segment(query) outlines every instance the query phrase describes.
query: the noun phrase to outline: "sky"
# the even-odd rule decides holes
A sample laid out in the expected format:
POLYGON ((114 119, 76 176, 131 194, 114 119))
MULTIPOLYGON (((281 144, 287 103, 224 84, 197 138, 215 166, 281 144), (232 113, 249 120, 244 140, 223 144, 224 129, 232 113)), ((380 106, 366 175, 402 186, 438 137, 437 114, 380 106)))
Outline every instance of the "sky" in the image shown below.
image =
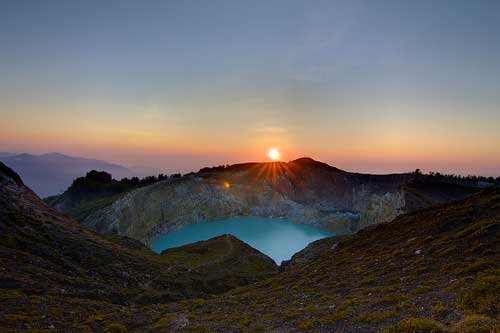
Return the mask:
POLYGON ((97 158, 132 166, 149 166, 168 171, 190 171, 205 166, 252 161, 267 161, 266 153, 272 146, 280 149, 283 161, 308 156, 349 171, 380 173, 406 172, 417 169, 466 174, 500 175, 500 0, 387 1, 297 1, 291 0, 215 1, 113 1, 3 0, 0 4, 0 151, 40 153, 56 151, 70 155, 97 158))

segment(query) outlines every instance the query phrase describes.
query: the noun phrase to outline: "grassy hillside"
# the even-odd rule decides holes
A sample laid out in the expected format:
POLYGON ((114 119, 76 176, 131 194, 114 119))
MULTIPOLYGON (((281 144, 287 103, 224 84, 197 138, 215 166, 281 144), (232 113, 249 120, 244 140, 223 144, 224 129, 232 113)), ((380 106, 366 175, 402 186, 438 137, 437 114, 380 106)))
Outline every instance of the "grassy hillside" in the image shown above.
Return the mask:
POLYGON ((17 175, 0 164, 0 327, 7 332, 41 332, 53 329, 64 332, 345 332, 423 333, 427 332, 484 333, 500 333, 500 189, 491 188, 460 201, 401 215, 392 222, 369 227, 353 235, 328 238, 315 242, 293 257, 279 272, 270 259, 229 235, 167 251, 160 255, 151 252, 141 243, 130 238, 98 235, 44 204, 25 186, 17 175))
POLYGON ((276 277, 208 299, 195 309, 185 307, 166 314, 149 328, 157 332, 177 331, 220 332, 251 331, 372 332, 376 331, 391 332, 500 332, 499 318, 500 308, 500 189, 491 189, 463 201, 400 216, 393 222, 370 227, 351 236, 335 237, 316 242, 294 257, 284 270, 276 277))
POLYGON ((132 239, 118 236, 101 236, 87 229, 74 220, 50 208, 25 186, 17 175, 0 163, 0 330, 4 332, 55 328, 63 332, 74 331, 101 331, 108 327, 133 327, 150 323, 163 306, 172 301, 205 297, 265 278, 277 273, 277 267, 270 258, 233 237, 227 236, 170 251, 162 255, 155 254, 141 243, 132 239))

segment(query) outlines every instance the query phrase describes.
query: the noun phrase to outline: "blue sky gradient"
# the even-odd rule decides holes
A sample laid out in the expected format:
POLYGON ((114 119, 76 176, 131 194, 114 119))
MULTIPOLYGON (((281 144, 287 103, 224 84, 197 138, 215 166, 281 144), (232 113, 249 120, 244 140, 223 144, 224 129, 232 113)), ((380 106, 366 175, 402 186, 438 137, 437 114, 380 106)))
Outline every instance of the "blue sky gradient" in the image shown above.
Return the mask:
POLYGON ((76 1, 21 1, 0 2, 0 112, 4 122, 0 126, 0 150, 35 152, 52 151, 102 158, 130 165, 147 164, 168 169, 195 169, 203 165, 265 159, 265 151, 272 146, 280 147, 285 159, 308 155, 347 169, 371 172, 400 172, 419 168, 466 173, 500 174, 500 1, 492 1, 76 1))

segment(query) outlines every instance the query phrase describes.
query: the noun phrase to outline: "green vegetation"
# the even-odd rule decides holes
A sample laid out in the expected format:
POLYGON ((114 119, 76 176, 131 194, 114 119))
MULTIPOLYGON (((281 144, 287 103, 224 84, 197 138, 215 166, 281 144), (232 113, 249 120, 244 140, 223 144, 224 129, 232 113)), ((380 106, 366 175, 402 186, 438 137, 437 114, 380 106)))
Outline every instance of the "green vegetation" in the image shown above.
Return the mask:
POLYGON ((337 310, 329 314, 322 317, 321 317, 320 321, 325 324, 334 324, 338 322, 339 321, 347 319, 349 317, 349 313, 347 309, 342 309, 344 310, 337 310))
POLYGON ((299 322, 297 327, 301 330, 307 330, 312 329, 315 323, 313 320, 304 320, 300 322, 299 322))
MULTIPOLYGON (((270 277, 277 273, 277 268, 273 261, 234 237, 224 236, 173 250, 163 256, 152 252, 140 242, 119 236, 101 236, 82 228, 77 222, 55 212, 40 201, 33 201, 33 197, 26 197, 32 200, 25 211, 0 200, 0 226, 1 278, 3 286, 15 285, 16 289, 0 288, 0 327, 7 331, 22 331, 29 325, 34 329, 45 329, 52 326, 59 331, 106 332, 127 332, 127 327, 150 326, 160 330, 176 323, 177 314, 172 317, 158 315, 168 303, 186 298, 186 311, 190 311, 190 318, 195 319, 206 314, 205 302, 203 298, 270 277), (132 307, 124 306, 131 303, 132 307)), ((238 325, 250 325, 251 321, 241 317, 238 325)), ((0 198, 4 195, 5 188, 0 186, 0 198)), ((204 325, 191 325, 193 329, 204 325)))
POLYGON ((185 301, 180 302, 180 304, 184 306, 186 309, 190 310, 194 310, 204 305, 206 301, 203 299, 199 298, 197 299, 193 299, 185 301))
POLYGON ((126 327, 122 325, 117 323, 112 323, 114 324, 109 324, 104 330, 105 333, 124 333, 128 332, 127 328, 126 327))
POLYGON ((388 328, 383 332, 388 333, 439 333, 444 331, 444 326, 438 322, 431 319, 425 318, 408 318, 404 319, 397 324, 388 328))
POLYGON ((365 277, 359 281, 359 285, 362 286, 368 285, 373 283, 377 280, 374 277, 368 276, 366 277, 365 277))
POLYGON ((18 290, 14 289, 0 289, 0 299, 5 298, 14 298, 12 299, 20 298, 24 296, 23 293, 18 290))
MULTIPOLYGON (((481 246, 476 246, 477 239, 466 240, 453 238, 457 231, 471 226, 472 221, 484 221, 480 216, 493 214, 484 207, 491 207, 491 200, 500 200, 500 194, 493 197, 479 196, 466 203, 455 204, 404 216, 389 224, 377 226, 368 231, 344 238, 340 241, 333 239, 326 239, 316 243, 312 254, 304 253, 303 257, 308 259, 286 269, 275 277, 241 289, 223 298, 209 298, 197 311, 205 310, 226 315, 223 325, 199 315, 192 321, 208 326, 212 331, 223 327, 235 331, 242 330, 237 314, 252 315, 266 311, 266 320, 262 323, 253 321, 248 324, 248 331, 261 324, 265 327, 284 327, 288 331, 335 331, 341 329, 352 333, 356 329, 365 331, 408 332, 451 332, 452 325, 445 325, 453 316, 484 311, 491 316, 498 312, 499 297, 497 288, 500 265, 500 243, 496 233, 482 234, 481 246), (493 250, 485 255, 485 246, 493 250)), ((490 227, 489 232, 498 230, 490 227)))
POLYGON ((376 298, 372 300, 371 299, 371 304, 374 305, 394 304, 398 304, 406 299, 405 295, 401 293, 392 293, 394 294, 390 294, 376 298))
POLYGON ((68 214, 81 222, 92 213, 97 211, 110 205, 131 190, 163 180, 169 179, 169 177, 162 174, 158 176, 150 176, 140 179, 138 177, 126 178, 119 180, 112 179, 112 175, 106 172, 92 170, 85 175, 85 177, 80 177, 74 180, 72 184, 63 194, 49 197, 45 199, 48 204, 59 209, 59 210, 68 214))
POLYGON ((499 321, 482 315, 470 315, 456 323, 451 327, 451 332, 456 333, 496 333, 500 331, 500 325, 499 321))
POLYGON ((176 315, 174 314, 169 314, 160 318, 155 322, 151 325, 151 330, 152 328, 153 332, 171 329, 175 326, 176 315))
POLYGON ((499 313, 500 307, 500 269, 491 269, 486 271, 478 273, 472 286, 461 293, 457 302, 458 307, 471 313, 490 314, 499 313))
POLYGON ((66 332, 177 332, 259 332, 272 330, 288 332, 322 332, 455 333, 481 332, 499 333, 500 265, 500 190, 491 189, 465 200, 400 216, 393 221, 364 229, 353 235, 323 239, 303 250, 287 265, 278 269, 272 261, 231 236, 224 236, 170 250, 158 256, 138 241, 118 236, 102 236, 87 230, 73 220, 52 210, 22 189, 10 193, 8 187, 0 187, 0 249, 1 254, 0 325, 5 331, 50 330, 66 332))
POLYGON ((430 292, 434 289, 432 286, 426 285, 421 285, 411 291, 412 294, 419 295, 424 294, 430 292))
POLYGON ((386 319, 396 317, 397 315, 396 311, 390 310, 386 311, 378 311, 370 313, 366 313, 358 315, 355 319, 355 320, 359 322, 363 322, 373 324, 378 324, 386 320, 386 319))
POLYGON ((432 309, 432 314, 435 319, 441 317, 449 311, 449 310, 446 306, 441 303, 437 303, 432 309))

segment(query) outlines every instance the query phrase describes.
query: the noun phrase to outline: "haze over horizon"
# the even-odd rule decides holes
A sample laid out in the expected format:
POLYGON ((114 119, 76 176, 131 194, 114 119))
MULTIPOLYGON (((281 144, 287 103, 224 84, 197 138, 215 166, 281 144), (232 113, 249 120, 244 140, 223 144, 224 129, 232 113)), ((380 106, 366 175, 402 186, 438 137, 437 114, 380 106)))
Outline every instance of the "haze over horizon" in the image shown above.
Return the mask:
POLYGON ((266 153, 272 146, 280 149, 284 161, 307 156, 346 170, 371 173, 407 172, 419 168, 433 171, 500 176, 500 2, 494 1, 317 1, 257 1, 253 2, 215 1, 208 3, 159 1, 138 2, 130 1, 83 1, 2 1, 0 12, 0 151, 38 153, 57 152, 69 155, 100 159, 128 166, 144 165, 166 170, 192 171, 205 166, 267 160, 266 153))

